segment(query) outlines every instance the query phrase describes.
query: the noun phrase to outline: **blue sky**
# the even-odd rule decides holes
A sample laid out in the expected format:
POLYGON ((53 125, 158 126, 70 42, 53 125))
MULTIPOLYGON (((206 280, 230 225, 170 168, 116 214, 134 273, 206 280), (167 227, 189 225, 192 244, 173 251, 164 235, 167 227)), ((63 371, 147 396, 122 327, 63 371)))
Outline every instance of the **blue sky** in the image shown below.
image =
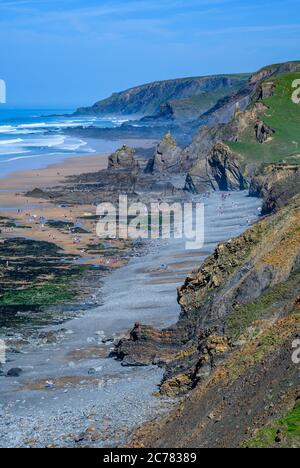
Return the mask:
POLYGON ((0 0, 0 77, 7 82, 8 104, 13 105, 65 107, 73 107, 90 104, 117 91, 146 82, 186 76, 194 76, 221 73, 254 71, 266 64, 300 58, 300 0, 239 0, 110 0, 0 0))

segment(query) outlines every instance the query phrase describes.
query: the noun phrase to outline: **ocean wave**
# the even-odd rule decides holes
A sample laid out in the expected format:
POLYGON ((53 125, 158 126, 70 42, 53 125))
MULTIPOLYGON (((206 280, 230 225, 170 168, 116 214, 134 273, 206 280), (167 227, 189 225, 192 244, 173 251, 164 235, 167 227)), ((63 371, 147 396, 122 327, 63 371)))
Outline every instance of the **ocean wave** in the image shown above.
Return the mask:
MULTIPOLYGON (((11 158, 4 160, 0 160, 0 163, 4 163, 11 162, 23 159, 30 159, 38 157, 40 157, 41 156, 37 154, 33 154, 29 156, 20 156, 12 158, 11 158)), ((25 151, 24 151, 23 153, 29 153, 25 151)))
POLYGON ((19 139, 4 140, 0 140, 0 145, 8 145, 12 144, 19 143, 23 142, 23 140, 18 138, 19 139))
POLYGON ((118 127, 129 120, 121 117, 94 117, 90 116, 85 118, 81 117, 77 118, 68 118, 60 120, 51 120, 47 121, 45 117, 40 122, 17 123, 14 125, 10 124, 4 125, 0 125, 0 134, 12 134, 17 135, 42 134, 52 130, 53 131, 57 130, 58 131, 70 128, 82 127, 86 128, 90 126, 99 126, 102 128, 112 125, 118 127))
POLYGON ((87 120, 76 120, 78 121, 68 120, 60 122, 50 122, 46 123, 46 122, 27 124, 20 124, 15 127, 15 131, 26 129, 30 130, 31 129, 49 129, 54 128, 52 129, 69 128, 73 128, 92 125, 94 122, 94 120, 87 120))
MULTIPOLYGON (((19 148, 14 148, 10 149, 5 149, 5 151, 1 151, 1 148, 0 151, 0 156, 3 156, 17 154, 23 154, 30 153, 30 151, 21 149, 19 148)), ((2 160, 1 158, 0 163, 9 161, 7 160, 2 160)))
POLYGON ((45 152, 48 153, 48 149, 54 150, 60 153, 67 152, 65 153, 73 152, 75 153, 84 147, 86 152, 93 152, 93 151, 84 140, 59 134, 55 135, 48 135, 41 138, 31 137, 33 138, 20 139, 0 140, 0 156, 6 155, 27 153, 40 154, 45 152))
POLYGON ((16 128, 9 125, 2 125, 4 126, 0 126, 0 133, 9 133, 14 131, 15 129, 16 128))

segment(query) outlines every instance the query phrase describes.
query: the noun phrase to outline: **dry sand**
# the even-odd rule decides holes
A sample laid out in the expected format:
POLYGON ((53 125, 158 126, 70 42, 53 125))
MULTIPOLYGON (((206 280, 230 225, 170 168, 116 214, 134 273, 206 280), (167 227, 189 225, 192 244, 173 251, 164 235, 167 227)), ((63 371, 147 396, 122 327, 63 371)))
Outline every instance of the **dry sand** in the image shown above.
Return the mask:
MULTIPOLYGON (((14 192, 18 192, 27 191, 35 187, 42 188, 58 185, 64 181, 65 177, 85 173, 98 171, 107 168, 108 153, 96 155, 70 158, 60 163, 52 164, 45 168, 41 169, 34 169, 27 171, 17 171, 5 177, 0 179, 0 191, 7 190, 14 192)), ((11 198, 6 198, 2 192, 0 200, 0 207, 7 206, 1 202, 3 200, 9 203, 11 202, 11 198)))
MULTIPOLYGON (((0 180, 0 216, 11 218, 21 226, 25 226, 30 229, 14 228, 2 229, 1 238, 28 237, 34 240, 53 242, 65 250, 66 254, 79 255, 85 259, 84 263, 93 264, 102 263, 99 254, 86 256, 85 251, 88 244, 93 244, 101 242, 96 233, 96 221, 80 218, 90 215, 95 215, 95 206, 89 205, 81 205, 70 207, 63 207, 50 203, 46 200, 29 198, 24 196, 24 192, 37 188, 53 187, 67 182, 66 177, 90 172, 94 172, 107 168, 108 153, 68 159, 61 163, 51 165, 44 169, 16 172, 0 180), (52 220, 76 223, 80 219, 81 227, 89 232, 80 234, 73 234, 66 230, 41 226, 40 217, 52 220)), ((105 264, 111 267, 117 267, 123 263, 115 259, 104 259, 105 264)))

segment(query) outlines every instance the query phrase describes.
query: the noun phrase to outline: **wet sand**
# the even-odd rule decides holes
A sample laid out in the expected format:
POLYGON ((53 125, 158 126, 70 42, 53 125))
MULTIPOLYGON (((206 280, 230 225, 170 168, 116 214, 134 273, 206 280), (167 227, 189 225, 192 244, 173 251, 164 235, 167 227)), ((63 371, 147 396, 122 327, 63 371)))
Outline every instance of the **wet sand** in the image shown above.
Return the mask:
MULTIPOLYGON (((34 240, 40 241, 53 242, 63 249, 68 254, 85 257, 85 264, 99 264, 99 255, 91 255, 87 257, 84 253, 87 245, 99 243, 99 239, 96 234, 96 221, 88 218, 95 215, 95 206, 89 205, 76 205, 68 207, 50 203, 46 200, 25 197, 23 193, 38 188, 44 189, 68 183, 67 177, 69 176, 98 171, 107 168, 108 154, 96 154, 98 155, 71 158, 66 160, 62 163, 49 165, 47 168, 13 173, 0 180, 0 215, 13 219, 21 228, 15 227, 2 231, 2 237, 6 238, 21 237, 29 237, 34 240), (41 225, 40 218, 51 220, 75 223, 79 222, 81 227, 88 232, 76 236, 66 230, 41 225), (24 230, 25 225, 28 229, 24 230)), ((118 267, 121 263, 111 261, 111 266, 118 267)))
MULTIPOLYGON (((31 344, 24 348, 23 354, 9 354, 10 361, 5 368, 20 367, 24 372, 18 379, 1 377, 0 398, 0 446, 45 446, 52 445, 73 447, 87 444, 98 447, 122 444, 127 440, 128 432, 136 426, 168 409, 172 401, 156 399, 153 395, 162 377, 162 370, 154 367, 142 368, 124 368, 117 362, 101 355, 103 349, 111 350, 112 344, 109 340, 104 346, 103 339, 122 335, 137 321, 160 327, 166 327, 176 322, 180 310, 176 300, 176 286, 182 283, 181 278, 183 271, 188 270, 192 254, 199 257, 199 267, 205 256, 213 251, 217 243, 238 235, 257 219, 260 200, 249 198, 245 192, 231 194, 223 203, 219 193, 212 194, 210 198, 205 200, 205 246, 198 252, 187 251, 184 240, 157 241, 146 256, 133 259, 125 266, 112 272, 104 281, 102 288, 103 304, 66 323, 63 339, 51 345, 36 346, 31 344), (91 424, 96 428, 97 436, 92 440, 86 430, 91 424), (156 282, 152 276, 154 272, 169 273, 169 277, 162 277, 156 282), (80 442, 76 441, 81 433, 87 434, 80 442), (48 381, 54 382, 51 389, 47 388, 48 381), (99 356, 95 351, 95 347, 100 349, 99 356), (88 374, 93 369, 92 378, 88 374), (220 203, 224 207, 219 211, 220 203)), ((59 332, 60 326, 49 326, 44 331, 59 332)))

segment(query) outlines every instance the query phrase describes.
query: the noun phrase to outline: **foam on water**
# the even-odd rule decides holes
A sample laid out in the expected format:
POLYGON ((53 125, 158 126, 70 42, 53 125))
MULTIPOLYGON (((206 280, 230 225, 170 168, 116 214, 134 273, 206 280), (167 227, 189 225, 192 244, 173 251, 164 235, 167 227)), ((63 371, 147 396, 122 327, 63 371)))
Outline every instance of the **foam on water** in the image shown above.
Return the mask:
MULTIPOLYGON (((66 129, 70 128, 75 129, 77 128, 95 126, 101 128, 111 128, 119 126, 127 120, 123 117, 99 118, 95 116, 78 117, 72 116, 72 111, 68 110, 53 111, 53 110, 8 109, 0 108, 0 166, 1 168, 0 177, 21 168, 15 165, 16 161, 24 160, 21 169, 32 169, 44 167, 53 162, 58 162, 68 157, 92 153, 96 150, 91 144, 75 136, 70 136, 65 133, 66 129)), ((107 151, 107 142, 103 142, 103 152, 107 151)), ((97 151, 101 151, 101 145, 98 144, 97 151)), ((111 145, 113 151, 116 145, 111 145)))

